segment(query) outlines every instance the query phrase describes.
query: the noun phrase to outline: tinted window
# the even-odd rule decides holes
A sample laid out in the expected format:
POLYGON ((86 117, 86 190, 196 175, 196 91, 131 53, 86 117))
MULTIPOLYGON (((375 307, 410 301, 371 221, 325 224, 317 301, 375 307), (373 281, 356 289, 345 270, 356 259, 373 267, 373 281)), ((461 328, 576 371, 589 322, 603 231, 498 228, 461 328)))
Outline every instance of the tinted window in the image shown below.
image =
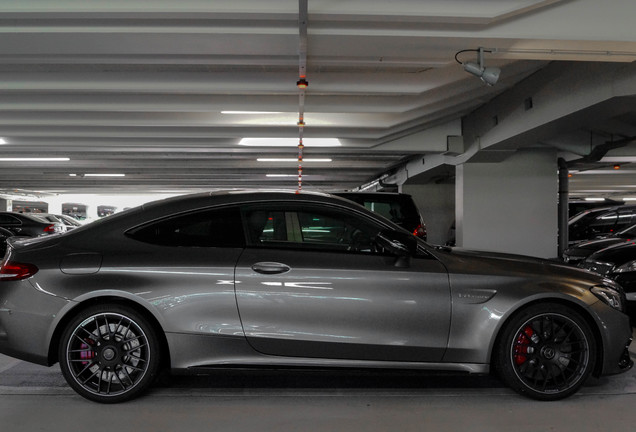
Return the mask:
POLYGON ((591 232, 595 234, 608 233, 613 231, 617 221, 618 217, 617 212, 611 212, 600 215, 596 218, 589 226, 591 232))
POLYGON ((381 229, 369 221, 349 214, 317 206, 307 206, 289 207, 281 210, 279 205, 276 209, 260 206, 256 208, 247 208, 244 213, 251 245, 263 247, 287 247, 341 251, 374 252, 374 238, 381 229))
POLYGON ((160 220, 130 231, 126 234, 137 240, 158 245, 181 247, 244 247, 245 243, 240 214, 237 208, 218 209, 194 212, 160 220))
POLYGON ((21 223, 18 219, 10 215, 0 215, 0 224, 7 225, 20 225, 21 223))

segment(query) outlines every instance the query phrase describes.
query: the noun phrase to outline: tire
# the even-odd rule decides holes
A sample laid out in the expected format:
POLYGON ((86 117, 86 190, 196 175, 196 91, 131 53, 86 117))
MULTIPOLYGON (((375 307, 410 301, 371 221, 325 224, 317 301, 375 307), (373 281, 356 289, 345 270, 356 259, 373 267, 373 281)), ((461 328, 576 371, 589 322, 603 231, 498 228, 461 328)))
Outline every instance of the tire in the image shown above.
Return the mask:
POLYGON ((494 356, 494 366, 505 383, 520 394, 539 400, 559 400, 574 394, 583 384, 595 366, 597 345, 589 325, 581 315, 569 307, 558 304, 538 304, 529 307, 514 316, 505 326, 494 356))
POLYGON ((117 403, 133 399, 145 391, 153 382, 159 370, 160 362, 160 348, 155 329, 135 309, 115 304, 106 304, 87 308, 80 312, 67 326, 62 335, 58 352, 61 370, 68 384, 79 394, 87 399, 102 403, 117 403))

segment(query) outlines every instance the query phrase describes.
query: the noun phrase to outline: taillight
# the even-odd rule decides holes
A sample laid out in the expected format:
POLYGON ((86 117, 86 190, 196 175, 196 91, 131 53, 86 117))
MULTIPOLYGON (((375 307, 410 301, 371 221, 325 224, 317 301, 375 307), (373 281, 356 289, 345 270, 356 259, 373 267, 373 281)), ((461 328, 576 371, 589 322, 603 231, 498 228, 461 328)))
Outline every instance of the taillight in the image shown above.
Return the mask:
POLYGON ((52 224, 45 227, 43 231, 46 233, 55 233, 55 224, 52 224))
POLYGON ((427 234, 427 232, 426 227, 420 224, 415 228, 415 229, 412 234, 425 240, 426 240, 427 234))
POLYGON ((0 270, 0 281, 15 281, 25 279, 32 276, 37 273, 38 269, 34 264, 19 263, 10 261, 3 261, 0 270))

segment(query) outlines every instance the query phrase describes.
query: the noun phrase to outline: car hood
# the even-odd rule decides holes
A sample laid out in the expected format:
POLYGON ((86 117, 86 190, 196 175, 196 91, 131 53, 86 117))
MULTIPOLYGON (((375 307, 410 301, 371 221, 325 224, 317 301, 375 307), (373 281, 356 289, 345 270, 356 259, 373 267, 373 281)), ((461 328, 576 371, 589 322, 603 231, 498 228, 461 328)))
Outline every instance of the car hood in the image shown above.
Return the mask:
POLYGON ((583 253, 588 253, 606 248, 611 246, 628 242, 629 240, 623 238, 617 237, 610 237, 606 238, 586 241, 579 243, 572 247, 566 250, 566 254, 577 255, 583 253))
POLYGON ((446 266, 450 274, 472 274, 505 276, 515 278, 575 280, 589 286, 597 285, 603 282, 604 278, 590 272, 555 261, 527 256, 493 252, 486 252, 454 248, 446 248, 437 256, 446 266))
POLYGON ((631 241, 629 242, 612 246, 599 250, 588 257, 587 261, 604 262, 612 263, 616 265, 620 265, 630 261, 636 260, 636 241, 631 241))

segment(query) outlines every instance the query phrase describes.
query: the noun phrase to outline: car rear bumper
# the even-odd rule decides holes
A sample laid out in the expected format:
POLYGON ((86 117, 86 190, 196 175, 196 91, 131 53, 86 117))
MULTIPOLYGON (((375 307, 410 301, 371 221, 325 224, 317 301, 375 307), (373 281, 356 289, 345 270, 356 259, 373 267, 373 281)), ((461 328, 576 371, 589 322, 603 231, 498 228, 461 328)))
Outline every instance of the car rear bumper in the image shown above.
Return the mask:
POLYGON ((53 323, 60 310, 68 304, 68 300, 57 297, 34 288, 28 280, 11 282, 2 282, 0 286, 0 353, 16 358, 43 365, 49 365, 48 355, 53 323))

